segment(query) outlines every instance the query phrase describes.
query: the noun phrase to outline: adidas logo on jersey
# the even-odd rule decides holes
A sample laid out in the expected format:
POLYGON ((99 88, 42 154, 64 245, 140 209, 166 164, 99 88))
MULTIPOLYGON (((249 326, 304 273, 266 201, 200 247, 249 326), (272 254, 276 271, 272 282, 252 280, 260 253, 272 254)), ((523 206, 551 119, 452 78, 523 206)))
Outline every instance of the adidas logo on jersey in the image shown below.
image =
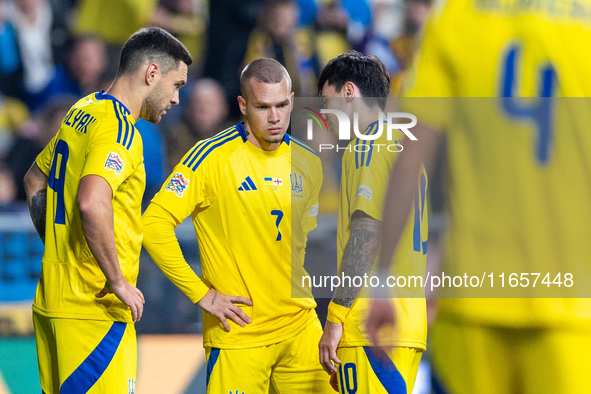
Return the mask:
POLYGON ((238 191, 254 191, 258 190, 254 183, 250 177, 251 176, 247 176, 245 180, 238 189, 238 191))

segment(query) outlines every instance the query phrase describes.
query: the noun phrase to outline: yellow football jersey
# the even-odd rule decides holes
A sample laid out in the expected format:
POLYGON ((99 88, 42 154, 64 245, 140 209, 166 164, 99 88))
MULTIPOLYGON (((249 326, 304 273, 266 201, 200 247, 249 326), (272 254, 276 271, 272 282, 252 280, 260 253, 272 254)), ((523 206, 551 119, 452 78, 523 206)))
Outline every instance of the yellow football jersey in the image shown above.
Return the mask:
MULTIPOLYGON (((342 157, 341 200, 338 220, 337 241, 337 261, 339 270, 345 248, 350 236, 352 214, 359 210, 377 220, 382 220, 384 205, 390 172, 398 155, 404 154, 401 142, 405 135, 399 130, 393 130, 393 141, 388 141, 384 123, 381 136, 371 141, 356 139, 350 142, 342 157)), ((417 182, 417 197, 393 259, 391 276, 417 276, 424 277, 427 251, 428 222, 426 194, 427 190, 427 176, 424 168, 417 182)), ((395 289, 402 297, 391 299, 397 310, 397 332, 381 332, 381 343, 385 346, 400 346, 425 349, 427 332, 426 305, 424 291, 420 284, 416 287, 410 285, 402 289, 395 289)), ((373 346, 365 330, 365 320, 369 311, 371 287, 363 289, 344 321, 344 330, 339 347, 373 346)), ((378 122, 374 122, 364 131, 364 135, 375 135, 378 131, 378 122)))
POLYGON ((296 279, 306 275, 303 265, 307 233, 315 228, 318 209, 318 196, 322 181, 321 161, 314 152, 303 143, 287 134, 276 151, 263 151, 247 140, 243 124, 239 124, 210 138, 199 142, 183 157, 152 202, 168 211, 179 223, 191 214, 199 245, 203 283, 223 293, 252 299, 253 307, 239 305, 253 321, 243 329, 231 321, 232 331, 226 332, 217 317, 203 313, 204 347, 245 348, 263 346, 279 342, 294 336, 316 317, 314 309, 316 305, 310 289, 302 287, 296 279))
POLYGON ((105 286, 106 279, 88 246, 83 232, 76 199, 81 178, 87 175, 98 175, 105 179, 112 188, 115 238, 120 267, 126 280, 135 285, 138 273, 142 237, 141 202, 145 187, 145 171, 143 161, 143 146, 141 137, 134 126, 135 121, 126 107, 115 98, 101 91, 79 100, 70 110, 64 119, 58 132, 37 158, 36 164, 48 177, 45 249, 43 259, 41 276, 33 305, 35 311, 45 316, 67 318, 123 321, 132 322, 130 309, 111 293, 100 300, 94 296, 105 286))
MULTIPOLYGON (((591 8, 590 1, 525 2, 514 0, 452 0, 435 9, 426 27, 421 47, 405 85, 405 109, 446 132, 448 149, 450 219, 445 260, 459 273, 480 268, 480 272, 511 273, 550 273, 552 281, 557 273, 573 273, 575 280, 587 276, 586 262, 591 254, 591 221, 584 219, 591 216, 591 190, 587 187, 591 170, 591 135, 586 128, 590 119, 588 102, 577 97, 591 96, 591 81, 588 77, 591 66, 591 54, 583 50, 591 39, 591 21, 587 13, 591 8), (436 102, 416 97, 462 97, 451 104, 451 100, 436 102), (539 97, 535 99, 523 99, 518 97, 539 97)), ((468 319, 502 325, 563 325, 568 321, 591 321, 591 304, 585 299, 533 299, 509 300, 443 299, 441 309, 468 319)))

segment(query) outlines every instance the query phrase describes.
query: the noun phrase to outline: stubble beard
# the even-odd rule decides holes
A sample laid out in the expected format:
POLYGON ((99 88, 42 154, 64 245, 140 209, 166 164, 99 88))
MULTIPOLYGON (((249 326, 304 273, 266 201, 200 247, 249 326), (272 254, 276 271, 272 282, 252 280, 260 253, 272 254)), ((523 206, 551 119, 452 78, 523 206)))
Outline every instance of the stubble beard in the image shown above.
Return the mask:
POLYGON ((158 84, 149 95, 143 101, 140 113, 140 118, 144 119, 152 123, 159 123, 161 119, 162 115, 162 111, 159 107, 159 95, 161 90, 158 84))

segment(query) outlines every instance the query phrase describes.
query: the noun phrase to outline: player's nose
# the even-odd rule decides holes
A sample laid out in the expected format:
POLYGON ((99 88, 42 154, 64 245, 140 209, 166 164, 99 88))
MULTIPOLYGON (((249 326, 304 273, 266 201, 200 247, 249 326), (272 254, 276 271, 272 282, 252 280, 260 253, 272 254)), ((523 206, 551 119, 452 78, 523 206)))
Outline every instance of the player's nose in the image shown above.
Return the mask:
POLYGON ((180 101, 179 97, 179 93, 178 90, 175 90, 175 92, 170 102, 173 105, 178 105, 180 101))
POLYGON ((278 112, 275 108, 272 108, 270 111, 268 121, 271 123, 278 123, 280 120, 278 112))

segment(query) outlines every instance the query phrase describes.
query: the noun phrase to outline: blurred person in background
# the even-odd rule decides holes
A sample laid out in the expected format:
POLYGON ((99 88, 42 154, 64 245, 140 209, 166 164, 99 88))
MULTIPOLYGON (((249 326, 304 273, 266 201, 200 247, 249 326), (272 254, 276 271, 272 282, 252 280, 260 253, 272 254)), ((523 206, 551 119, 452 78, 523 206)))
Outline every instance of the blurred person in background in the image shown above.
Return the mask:
POLYGON ((257 26, 250 36, 244 61, 244 65, 256 59, 263 57, 273 58, 286 67, 293 79, 293 91, 297 96, 312 97, 315 93, 315 85, 316 77, 314 69, 314 65, 312 41, 308 29, 298 29, 299 12, 298 3, 294 0, 267 0, 258 20, 257 26))
POLYGON ((17 189, 15 179, 13 174, 7 167, 0 163, 0 212, 5 211, 14 211, 15 207, 16 197, 17 193, 17 189))
POLYGON ((151 24, 161 27, 175 35, 187 48, 190 52, 194 61, 191 68, 199 70, 203 64, 205 49, 205 36, 207 25, 207 16, 208 0, 160 0, 159 3, 151 17, 151 24))
POLYGON ((74 12, 75 17, 71 29, 71 33, 77 36, 92 35, 99 37, 106 43, 108 52, 107 71, 108 75, 115 75, 119 53, 123 45, 130 36, 139 29, 150 24, 150 20, 158 4, 158 0, 76 0, 74 12))
MULTIPOLYGON (((403 86, 403 109, 416 115, 420 123, 412 129, 417 141, 409 141, 392 171, 386 201, 380 268, 387 269, 402 232, 402 224, 417 196, 413 181, 424 161, 428 171, 437 152, 447 149, 447 221, 443 267, 446 273, 495 274, 497 293, 483 293, 490 298, 445 297, 439 300, 439 313, 432 329, 433 372, 438 392, 457 394, 557 394, 588 393, 591 346, 591 300, 588 296, 591 228, 591 136, 589 126, 591 87, 591 55, 582 49, 591 41, 590 3, 568 0, 560 4, 485 1, 451 0, 429 16, 423 40, 403 86), (498 274, 516 273, 520 287, 499 283, 498 274)), ((375 335, 380 325, 393 323, 396 313, 386 301, 374 298, 367 328, 375 335)))
POLYGON ((399 64, 399 69, 393 72, 392 81, 392 95, 396 95, 400 94, 401 82, 406 71, 410 66, 418 46, 418 40, 419 34, 428 17, 431 8, 432 0, 408 0, 405 5, 404 24, 404 28, 401 35, 391 40, 390 45, 392 52, 395 56, 399 64))
POLYGON ((53 17, 52 9, 48 0, 16 0, 9 2, 0 3, 0 14, 4 15, 15 28, 19 47, 19 52, 23 69, 23 85, 26 96, 27 105, 33 110, 41 107, 51 93, 51 84, 56 75, 56 69, 53 58, 51 37, 53 17))
POLYGON ((404 23, 404 3, 399 0, 375 0, 370 2, 372 14, 372 21, 363 38, 358 43, 354 45, 354 49, 366 54, 371 54, 377 56, 384 64, 391 75, 398 73, 402 67, 399 61, 392 50, 390 42, 402 34, 404 23))
POLYGON ((339 2, 335 0, 320 2, 315 28, 314 41, 314 45, 316 52, 317 60, 319 67, 323 67, 332 59, 345 52, 351 48, 350 44, 347 38, 348 15, 345 9, 341 7, 339 2))
POLYGON ((77 96, 89 94, 107 87, 102 85, 103 78, 107 65, 107 53, 106 46, 103 40, 97 36, 93 35, 83 35, 74 38, 68 57, 67 70, 69 78, 68 82, 70 93, 77 96))
POLYGON ((17 99, 0 94, 0 160, 4 159, 6 155, 13 143, 14 139, 24 125, 30 118, 30 114, 25 104, 17 99))
POLYGON ((173 127, 165 133, 167 154, 168 160, 168 170, 173 168, 179 162, 186 152, 187 146, 192 146, 195 142, 212 137, 221 130, 224 130, 236 123, 234 119, 229 118, 229 111, 225 93, 221 84, 212 79, 202 79, 196 81, 190 90, 191 94, 184 109, 181 123, 173 127))
POLYGON ((256 24, 264 0, 216 0, 209 3, 209 23, 207 33, 206 56, 203 72, 203 77, 212 78, 221 83, 224 88, 232 117, 237 119, 242 116, 236 103, 236 97, 240 95, 239 74, 244 65, 245 55, 250 35, 256 24))
POLYGON ((152 123, 143 119, 139 119, 136 123, 135 126, 142 137, 144 157, 150 159, 144 161, 146 172, 146 185, 143 200, 143 205, 144 209, 158 190, 163 182, 166 178, 168 172, 166 156, 166 152, 164 138, 159 127, 152 123))
MULTIPOLYGON (((24 124, 18 129, 11 147, 6 156, 6 162, 13 173, 16 179, 23 179, 31 164, 42 150, 50 141, 59 129, 62 121, 70 107, 76 100, 75 96, 66 97, 62 96, 45 106, 39 118, 30 121, 24 124)), ((17 199, 20 201, 26 201, 26 196, 23 182, 18 182, 18 188, 17 199)))
POLYGON ((26 98, 23 83, 23 74, 24 72, 21 58, 17 32, 14 26, 6 17, 6 12, 3 11, 4 5, 0 2, 0 94, 11 96, 19 99, 25 102, 26 98))

